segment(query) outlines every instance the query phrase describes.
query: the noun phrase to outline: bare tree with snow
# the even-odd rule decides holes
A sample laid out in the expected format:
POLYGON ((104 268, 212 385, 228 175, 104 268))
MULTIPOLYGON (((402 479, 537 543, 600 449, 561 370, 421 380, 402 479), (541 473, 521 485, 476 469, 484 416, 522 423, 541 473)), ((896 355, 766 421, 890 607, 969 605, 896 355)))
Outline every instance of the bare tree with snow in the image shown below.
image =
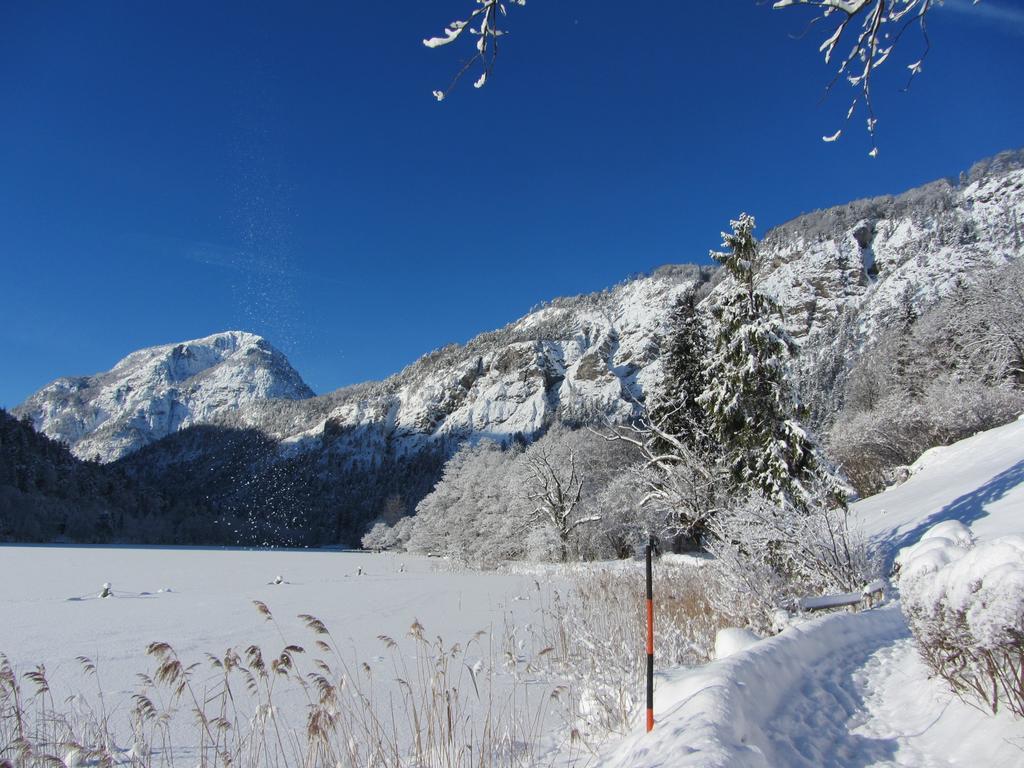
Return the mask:
POLYGON ((662 538, 676 540, 677 544, 701 542, 707 532, 708 526, 719 507, 721 493, 729 481, 723 465, 704 453, 693 439, 697 425, 690 421, 681 434, 668 425, 679 415, 667 410, 662 419, 643 418, 635 424, 620 426, 608 425, 603 433, 606 440, 619 441, 632 446, 636 451, 638 463, 634 470, 637 481, 645 488, 638 506, 658 522, 657 527, 648 532, 662 538))
POLYGON ((600 513, 584 514, 582 503, 585 481, 576 443, 578 438, 571 432, 559 432, 537 442, 526 451, 523 458, 523 485, 521 491, 522 498, 531 509, 528 518, 533 525, 539 522, 551 527, 558 537, 561 561, 567 561, 569 554, 569 547, 572 535, 579 527, 599 522, 601 518, 600 513))

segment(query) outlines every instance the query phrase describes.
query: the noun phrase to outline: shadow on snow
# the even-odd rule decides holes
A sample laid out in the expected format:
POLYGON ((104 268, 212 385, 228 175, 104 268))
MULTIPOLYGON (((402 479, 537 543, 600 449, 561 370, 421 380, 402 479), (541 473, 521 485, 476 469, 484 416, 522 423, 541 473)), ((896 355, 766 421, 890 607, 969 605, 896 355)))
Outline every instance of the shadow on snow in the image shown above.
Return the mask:
POLYGON ((993 477, 977 489, 961 496, 926 518, 911 529, 901 534, 889 542, 885 554, 885 568, 890 568, 893 560, 900 549, 917 542, 928 529, 939 523, 951 520, 956 520, 969 527, 974 522, 988 515, 987 506, 998 501, 1015 488, 1024 484, 1024 459, 993 477))

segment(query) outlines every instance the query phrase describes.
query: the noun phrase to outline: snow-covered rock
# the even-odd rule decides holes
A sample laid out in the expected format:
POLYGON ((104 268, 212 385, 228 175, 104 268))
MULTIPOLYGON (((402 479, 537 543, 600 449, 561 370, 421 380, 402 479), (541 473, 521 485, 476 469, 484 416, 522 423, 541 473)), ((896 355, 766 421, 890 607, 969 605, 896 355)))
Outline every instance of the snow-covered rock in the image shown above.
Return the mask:
POLYGON ((134 352, 117 363, 110 371, 86 377, 60 378, 32 396, 14 411, 20 417, 28 417, 38 431, 66 443, 79 458, 111 461, 192 424, 212 421, 220 414, 256 401, 278 398, 303 399, 314 395, 283 355, 258 335, 236 331, 230 331, 191 341, 148 348, 134 352))

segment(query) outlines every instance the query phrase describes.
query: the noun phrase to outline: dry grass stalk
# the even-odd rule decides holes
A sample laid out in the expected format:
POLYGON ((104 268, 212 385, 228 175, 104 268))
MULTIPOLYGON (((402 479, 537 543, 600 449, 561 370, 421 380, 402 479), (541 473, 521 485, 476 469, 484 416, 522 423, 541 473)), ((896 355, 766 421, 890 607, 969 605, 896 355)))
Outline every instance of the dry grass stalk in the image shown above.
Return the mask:
MULTIPOLYGON (((203 662, 186 662, 168 642, 153 642, 146 649, 154 665, 150 673, 138 675, 138 688, 113 724, 107 709, 96 663, 80 656, 82 674, 96 686, 93 696, 73 696, 60 707, 54 703, 45 668, 39 665, 18 677, 9 661, 0 654, 0 768, 85 765, 172 768, 179 766, 267 768, 497 768, 541 765, 559 752, 571 762, 586 760, 603 734, 626 730, 640 708, 643 664, 643 624, 638 578, 629 570, 577 572, 574 585, 564 596, 534 583, 542 608, 537 623, 476 632, 464 643, 448 644, 414 620, 405 638, 378 636, 391 668, 357 663, 339 652, 339 644, 321 619, 306 613, 298 618, 312 635, 314 652, 284 640, 280 651, 268 654, 256 644, 203 656, 203 662), (302 711, 301 723, 289 720, 302 711)), ((658 662, 661 666, 702 663, 710 657, 715 632, 723 621, 711 608, 699 570, 662 566, 657 575, 658 662)), ((254 600, 255 609, 283 635, 268 605, 254 600)))

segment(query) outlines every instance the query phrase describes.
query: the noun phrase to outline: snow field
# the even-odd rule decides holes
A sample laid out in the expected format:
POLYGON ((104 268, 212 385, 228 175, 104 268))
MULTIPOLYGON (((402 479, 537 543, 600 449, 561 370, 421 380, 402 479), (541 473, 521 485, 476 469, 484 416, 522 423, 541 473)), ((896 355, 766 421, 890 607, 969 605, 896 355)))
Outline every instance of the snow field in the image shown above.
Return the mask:
MULTIPOLYGON (((164 658, 199 664, 191 678, 199 699, 217 698, 222 674, 206 654, 225 660, 233 648, 244 666, 254 669, 247 647, 258 646, 268 669, 288 644, 306 649, 291 654, 301 675, 314 671, 313 656, 327 660, 333 681, 343 674, 350 680, 323 713, 362 733, 361 748, 375 739, 405 739, 411 706, 422 716, 434 706, 431 691, 445 690, 461 733, 478 740, 484 717, 498 718, 493 739, 507 738, 494 748, 507 749, 528 737, 536 743, 560 721, 545 682, 531 678, 527 669, 532 650, 513 630, 536 619, 539 587, 533 579, 512 574, 453 572, 441 561, 414 557, 337 552, 100 548, 1 547, 0 559, 6 572, 22 574, 1 597, 0 649, 10 660, 19 677, 43 663, 57 703, 71 696, 97 710, 97 690, 102 690, 102 704, 109 709, 116 756, 124 760, 134 741, 128 729, 133 694, 141 689, 138 673, 153 674, 159 660, 145 654, 148 644, 159 641, 171 646, 164 658), (331 630, 331 637, 314 634, 298 614, 313 614, 331 630), (95 662, 96 675, 85 674, 79 655, 95 662), (275 621, 269 621, 252 603, 258 600, 268 606, 275 621), (112 584, 112 597, 99 598, 104 581, 112 584), (369 707, 360 706, 357 692, 376 703, 369 707), (401 675, 409 683, 405 697, 396 679, 401 675), (317 649, 316 642, 329 640, 331 650, 317 649)), ((239 710, 244 732, 271 732, 268 719, 302 735, 310 700, 296 679, 273 674, 273 698, 267 690, 247 698, 239 710)), ((168 737, 177 755, 199 759, 199 738, 188 705, 182 705, 168 737)), ((277 764, 295 764, 304 744, 294 745, 288 735, 289 758, 277 764)), ((274 761, 253 756, 253 766, 274 761)))

